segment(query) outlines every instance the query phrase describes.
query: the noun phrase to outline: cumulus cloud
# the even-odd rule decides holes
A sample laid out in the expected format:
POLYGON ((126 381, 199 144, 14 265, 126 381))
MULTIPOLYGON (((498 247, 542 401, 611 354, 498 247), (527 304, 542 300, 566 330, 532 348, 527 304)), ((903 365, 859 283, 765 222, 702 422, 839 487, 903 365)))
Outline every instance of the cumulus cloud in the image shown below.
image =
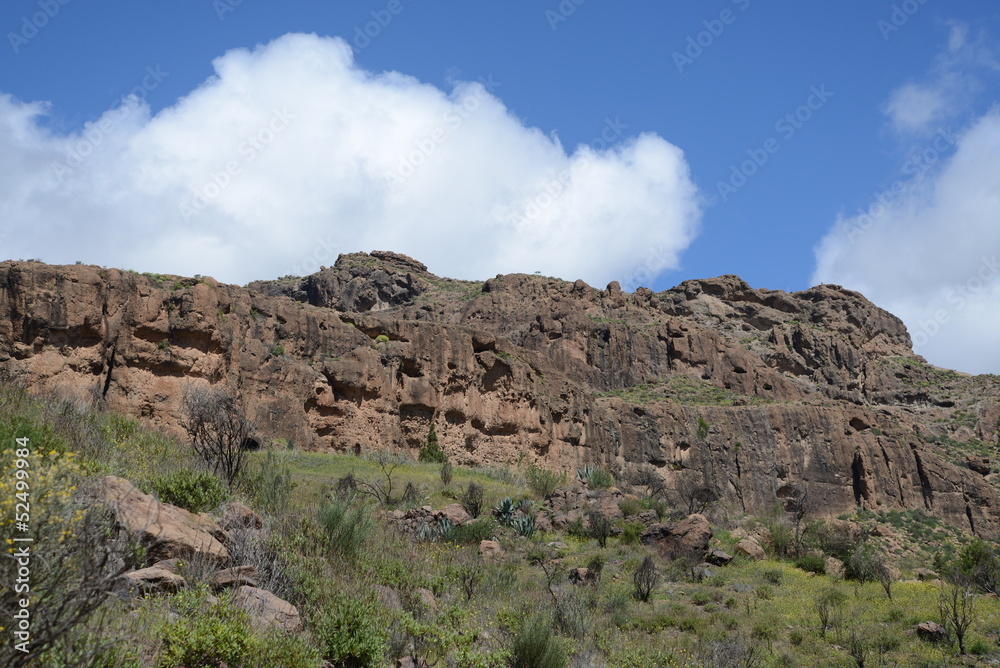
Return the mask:
MULTIPOLYGON (((152 116, 143 101, 131 96, 77 133, 62 135, 46 129, 47 105, 0 95, 0 218, 0 253, 8 257, 39 257, 50 262, 84 261, 145 271, 210 274, 223 281, 238 282, 317 270, 319 264, 332 264, 338 252, 385 249, 411 254, 442 275, 481 279, 499 273, 537 271, 599 285, 629 276, 643 267, 671 268, 698 231, 702 206, 682 151, 654 134, 632 135, 620 119, 610 118, 594 129, 594 142, 567 150, 552 136, 524 125, 501 103, 502 83, 488 76, 442 90, 397 72, 371 73, 359 68, 344 40, 293 33, 253 50, 235 49, 214 61, 216 75, 173 105, 152 116)), ((150 70, 144 85, 165 74, 150 70)))
POLYGON ((935 364, 968 372, 1000 373, 1000 349, 995 343, 1000 321, 1000 109, 995 108, 957 137, 954 152, 936 159, 937 164, 881 193, 866 211, 839 219, 817 249, 816 283, 837 283, 860 291, 881 306, 904 319, 913 338, 915 350, 935 364))

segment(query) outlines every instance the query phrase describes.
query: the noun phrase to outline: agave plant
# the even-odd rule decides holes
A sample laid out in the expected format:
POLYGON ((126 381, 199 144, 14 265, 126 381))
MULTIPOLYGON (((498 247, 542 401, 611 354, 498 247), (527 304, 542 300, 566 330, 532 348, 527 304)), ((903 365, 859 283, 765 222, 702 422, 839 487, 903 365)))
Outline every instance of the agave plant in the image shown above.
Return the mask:
POLYGON ((493 514, 502 525, 506 526, 510 526, 515 515, 516 509, 514 502, 509 496, 500 501, 494 509, 493 514))
POLYGON ((534 533, 536 529, 535 521, 535 517, 531 515, 527 515, 525 516, 513 518, 511 525, 518 534, 525 537, 531 537, 534 533))
POLYGON ((581 469, 577 469, 577 478, 579 482, 583 483, 587 483, 593 473, 593 469, 588 465, 581 469))
POLYGON ((423 521, 416 530, 415 535, 416 541, 425 542, 433 540, 436 536, 436 528, 432 527, 429 523, 423 521))
POLYGON ((449 519, 443 517, 438 520, 438 523, 436 529, 437 536, 442 540, 449 540, 454 536, 455 526, 449 519))
POLYGON ((533 514, 534 509, 534 505, 531 499, 527 498, 522 498, 517 502, 516 506, 516 510, 520 512, 525 515, 529 515, 533 514))

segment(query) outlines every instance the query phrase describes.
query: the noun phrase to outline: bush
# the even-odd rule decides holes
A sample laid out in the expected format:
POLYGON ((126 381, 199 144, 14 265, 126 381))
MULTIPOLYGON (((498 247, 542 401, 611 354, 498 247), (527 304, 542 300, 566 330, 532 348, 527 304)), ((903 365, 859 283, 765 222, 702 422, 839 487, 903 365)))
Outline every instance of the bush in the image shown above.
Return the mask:
POLYGON ((655 564, 651 557, 646 556, 643 561, 633 573, 633 578, 634 595, 637 600, 644 602, 648 602, 652 592, 659 580, 659 574, 655 564))
POLYGON ((420 450, 418 458, 420 462, 439 463, 443 464, 448 461, 446 455, 440 447, 434 425, 431 424, 427 440, 425 444, 420 450))
POLYGON ((622 545, 631 545, 639 543, 641 533, 645 530, 645 526, 640 522, 626 522, 623 527, 619 538, 622 545))
POLYGON ((265 511, 272 514, 279 514, 286 509, 292 492, 295 486, 290 469, 283 457, 279 457, 274 451, 268 450, 263 457, 250 471, 247 475, 244 487, 253 498, 256 506, 265 511))
POLYGON ((206 512, 215 508, 227 498, 228 493, 224 484, 211 472, 182 469, 173 472, 157 476, 151 481, 151 485, 160 501, 180 507, 194 513, 206 512))
MULTIPOLYGON (((246 665, 256 653, 257 643, 251 632, 247 615, 222 602, 218 602, 213 605, 180 617, 167 625, 163 631, 164 650, 159 659, 159 667, 172 668, 176 666, 217 666, 222 665, 237 666, 246 665)), ((204 597, 194 593, 193 598, 200 598, 204 602, 204 597)))
POLYGON ((461 500, 461 504, 466 511, 474 518, 478 518, 482 511, 484 503, 484 488, 480 485, 474 482, 470 482, 461 500))
POLYGON ((313 621, 313 636, 322 648, 323 658, 337 666, 348 666, 354 668, 382 665, 384 655, 387 649, 386 624, 380 617, 376 604, 369 599, 361 598, 345 592, 338 592, 323 606, 321 611, 313 621))
POLYGON ((606 489, 614 486, 615 481, 612 475, 603 469, 595 469, 590 472, 589 478, 587 480, 589 488, 594 489, 606 489))
POLYGON ((560 474, 532 465, 527 472, 527 477, 530 488, 536 495, 543 499, 549 497, 560 485, 565 483, 565 474, 560 474))
POLYGON ((355 503, 353 497, 345 498, 332 497, 320 506, 318 513, 318 521, 325 534, 325 541, 327 549, 349 558, 356 554, 361 545, 371 532, 372 528, 372 520, 365 506, 355 503))
POLYGON ((821 556, 814 554, 807 554, 799 557, 795 560, 795 565, 802 570, 817 574, 825 574, 826 570, 826 566, 825 559, 821 556))
POLYGON ((440 470, 440 479, 443 486, 447 487, 451 482, 453 478, 453 466, 449 461, 445 461, 440 470))
POLYGON ((601 548, 606 547, 608 538, 611 534, 613 527, 613 522, 610 517, 598 510, 591 510, 588 514, 591 536, 597 540, 601 548))
POLYGON ((488 540, 493 537, 496 527, 495 523, 491 520, 484 518, 455 527, 449 539, 453 542, 467 544, 477 544, 483 540, 488 540))
POLYGON ((568 664, 564 649, 553 635, 550 621, 542 617, 535 617, 522 624, 513 642, 509 664, 510 668, 563 668, 568 664))
POLYGON ((376 343, 388 343, 390 340, 388 336, 383 334, 379 335, 375 338, 376 343))

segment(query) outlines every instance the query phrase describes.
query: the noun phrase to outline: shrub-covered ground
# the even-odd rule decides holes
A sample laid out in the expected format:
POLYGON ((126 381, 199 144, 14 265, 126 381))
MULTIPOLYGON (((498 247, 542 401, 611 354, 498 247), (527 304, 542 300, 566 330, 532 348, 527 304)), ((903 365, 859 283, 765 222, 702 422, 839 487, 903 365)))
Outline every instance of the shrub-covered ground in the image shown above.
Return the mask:
MULTIPOLYGON (((711 545, 736 556, 728 566, 698 567, 700 559, 654 560, 649 601, 637 599, 635 574, 651 551, 639 543, 635 514, 652 508, 665 518, 685 515, 636 489, 605 545, 579 522, 564 531, 536 532, 492 516, 490 510, 508 498, 526 515, 533 515, 553 487, 580 484, 537 469, 469 470, 455 467, 445 485, 441 464, 374 455, 363 457, 302 452, 282 446, 252 454, 237 487, 228 489, 183 445, 142 428, 137 423, 75 402, 31 397, 8 383, 0 385, 0 432, 4 493, 0 535, 12 551, 16 437, 31 439, 37 550, 59 555, 60 573, 35 594, 84 612, 51 638, 53 646, 32 665, 71 666, 320 666, 389 666, 408 655, 438 666, 586 666, 631 668, 673 666, 931 666, 990 664, 1000 661, 1000 603, 993 592, 1000 584, 1000 572, 993 545, 975 541, 919 512, 859 513, 838 524, 806 516, 798 531, 780 509, 762 519, 707 511, 716 533, 711 545), (123 561, 140 564, 143 555, 114 535, 107 518, 79 501, 91 476, 111 472, 168 502, 217 514, 232 500, 243 500, 266 518, 263 533, 234 536, 233 553, 260 571, 264 587, 297 606, 304 618, 304 632, 291 636, 255 631, 224 595, 210 597, 203 581, 210 568, 195 562, 181 566, 190 587, 176 594, 130 599, 103 596, 95 610, 82 610, 80 598, 93 582, 88 568, 114 569, 90 560, 96 543, 113 540, 123 561), (484 512, 470 527, 428 526, 418 538, 386 520, 386 510, 428 505, 437 508, 465 500, 470 486, 482 488, 484 512), (936 644, 916 637, 915 626, 922 621, 947 622, 938 605, 951 586, 918 569, 928 569, 971 588, 971 625, 964 637, 965 655, 959 657, 955 634, 936 644), (737 553, 736 544, 743 535, 755 535, 769 552, 762 562, 737 553), (824 573, 829 555, 841 558, 854 581, 824 573), (484 537, 498 540, 505 554, 483 559, 478 544, 484 537), (573 584, 569 573, 583 566, 598 576, 591 583, 573 584)), ((10 560, 3 560, 3 610, 11 611, 10 560)), ((11 619, 0 621, 7 644, 11 619)))

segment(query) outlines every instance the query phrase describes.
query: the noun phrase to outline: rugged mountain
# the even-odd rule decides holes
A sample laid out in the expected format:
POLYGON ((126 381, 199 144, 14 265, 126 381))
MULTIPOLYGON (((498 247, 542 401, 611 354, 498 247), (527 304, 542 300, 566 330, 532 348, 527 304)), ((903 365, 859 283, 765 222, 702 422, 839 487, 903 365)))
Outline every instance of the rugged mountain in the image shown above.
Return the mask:
POLYGON ((254 283, 244 288, 201 279, 146 275, 87 266, 0 262, 0 369, 33 385, 98 396, 114 407, 176 432, 183 389, 190 384, 224 384, 242 394, 269 438, 283 438, 310 449, 355 450, 419 447, 433 421, 443 448, 457 464, 533 463, 562 470, 600 464, 627 481, 652 469, 664 480, 675 499, 703 487, 737 510, 760 512, 805 491, 814 510, 834 515, 855 508, 922 508, 985 536, 1000 534, 1000 504, 987 456, 1000 438, 1000 378, 974 377, 932 367, 913 353, 903 322, 853 292, 828 284, 797 293, 753 289, 736 276, 685 282, 670 291, 624 293, 615 282, 603 290, 540 276, 504 275, 479 283, 439 278, 411 258, 387 252, 342 255, 335 265, 310 276, 254 283))

